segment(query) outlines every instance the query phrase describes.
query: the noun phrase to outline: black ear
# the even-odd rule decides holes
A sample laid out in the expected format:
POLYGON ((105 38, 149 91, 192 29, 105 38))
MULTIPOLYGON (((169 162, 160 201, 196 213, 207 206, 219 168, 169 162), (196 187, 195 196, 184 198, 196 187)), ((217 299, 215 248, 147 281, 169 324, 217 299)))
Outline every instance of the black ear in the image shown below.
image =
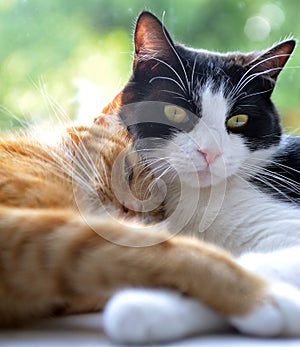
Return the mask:
POLYGON ((266 51, 261 53, 253 60, 248 65, 252 73, 261 74, 271 80, 275 84, 276 81, 279 74, 285 65, 292 53, 294 49, 296 44, 295 40, 291 39, 291 40, 284 41, 274 46, 266 51))
POLYGON ((163 25, 158 18, 149 12, 144 11, 139 15, 136 25, 134 39, 135 43, 134 67, 138 62, 147 60, 153 57, 166 60, 174 55, 174 45, 170 36, 163 25))

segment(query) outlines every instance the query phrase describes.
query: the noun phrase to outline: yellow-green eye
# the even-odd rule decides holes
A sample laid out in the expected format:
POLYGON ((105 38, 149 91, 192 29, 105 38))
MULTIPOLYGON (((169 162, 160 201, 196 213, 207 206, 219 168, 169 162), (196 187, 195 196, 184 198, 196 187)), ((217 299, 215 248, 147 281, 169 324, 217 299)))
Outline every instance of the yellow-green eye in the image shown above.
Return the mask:
POLYGON ((247 124, 248 120, 248 115, 246 114, 241 114, 230 117, 227 121, 227 124, 228 128, 233 129, 240 128, 247 124))
POLYGON ((164 112, 166 117, 171 121, 177 123, 181 123, 186 120, 187 116, 187 115, 186 111, 182 108, 175 105, 166 105, 164 108, 164 112))

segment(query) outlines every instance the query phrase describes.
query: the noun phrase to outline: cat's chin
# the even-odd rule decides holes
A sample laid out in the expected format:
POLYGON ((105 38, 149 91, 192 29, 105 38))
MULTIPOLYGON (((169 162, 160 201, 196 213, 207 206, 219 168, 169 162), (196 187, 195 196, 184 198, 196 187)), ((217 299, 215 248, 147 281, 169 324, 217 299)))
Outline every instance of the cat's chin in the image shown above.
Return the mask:
POLYGON ((227 177, 223 177, 212 175, 206 176, 201 173, 199 173, 198 176, 199 176, 200 188, 204 188, 212 186, 215 186, 221 183, 222 182, 226 181, 227 177))
POLYGON ((181 183, 192 188, 195 188, 200 189, 218 185, 219 184, 226 181, 227 177, 216 175, 212 173, 209 171, 197 171, 199 172, 187 173, 183 174, 182 176, 181 183))

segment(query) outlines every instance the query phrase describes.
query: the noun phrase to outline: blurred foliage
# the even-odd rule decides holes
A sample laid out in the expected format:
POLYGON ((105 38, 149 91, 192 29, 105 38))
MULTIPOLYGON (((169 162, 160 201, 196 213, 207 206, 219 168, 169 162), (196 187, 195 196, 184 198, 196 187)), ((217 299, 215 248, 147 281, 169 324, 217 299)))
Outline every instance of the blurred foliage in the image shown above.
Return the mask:
MULTIPOLYGON (((298 1, 275 1, 251 0, 247 1, 221 0, 167 0, 161 1, 121 0, 75 0, 71 1, 53 0, 0 0, 0 129, 22 125, 22 119, 30 119, 34 122, 54 116, 61 118, 65 113, 72 116, 82 118, 95 116, 101 108, 127 81, 131 68, 132 34, 135 18, 142 9, 152 10, 163 21, 174 38, 191 46, 221 51, 265 49, 274 43, 289 36, 300 37, 299 5, 298 1)), ((283 122, 288 131, 299 127, 300 103, 300 53, 298 49, 279 79, 278 85, 274 93, 274 99, 283 116, 283 122)))

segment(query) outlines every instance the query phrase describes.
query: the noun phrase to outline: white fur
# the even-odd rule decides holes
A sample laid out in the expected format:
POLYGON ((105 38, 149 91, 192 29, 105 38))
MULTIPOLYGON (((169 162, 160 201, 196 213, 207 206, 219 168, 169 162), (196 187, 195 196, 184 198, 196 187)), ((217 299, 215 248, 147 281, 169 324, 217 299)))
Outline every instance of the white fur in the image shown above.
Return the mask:
POLYGON ((299 323, 300 311, 300 291, 294 287, 284 283, 273 283, 270 287, 268 300, 257 307, 251 312, 248 315, 240 317, 230 317, 229 321, 241 332, 258 336, 300 336, 300 327, 299 323))
POLYGON ((196 334, 202 334, 222 331, 226 331, 230 328, 230 324, 243 333, 259 336, 271 337, 276 336, 300 336, 299 318, 300 314, 300 292, 294 287, 283 283, 275 282, 270 285, 268 300, 257 307, 246 316, 232 317, 225 318, 215 313, 209 308, 195 300, 181 295, 175 291, 159 289, 129 289, 118 292, 111 298, 104 311, 103 322, 105 333, 114 341, 120 343, 132 343, 137 344, 169 341, 182 338, 196 334))
MULTIPOLYGON (((230 103, 226 101, 222 86, 217 92, 213 91, 213 85, 207 84, 202 92, 202 119, 189 134, 181 133, 167 147, 166 153, 172 153, 170 160, 178 172, 180 183, 177 187, 173 184, 167 197, 166 208, 169 215, 170 230, 176 229, 181 224, 183 232, 188 233, 192 230, 196 236, 219 245, 236 255, 250 251, 265 252, 300 244, 300 210, 289 205, 275 200, 270 196, 261 192, 247 181, 250 168, 257 166, 262 167, 264 162, 271 159, 277 148, 273 147, 250 152, 240 135, 227 133, 224 125, 229 112, 230 103), (217 158, 207 169, 205 161, 197 149, 218 145, 223 152, 222 156, 217 158), (182 150, 170 151, 170 146, 175 146, 182 150), (180 200, 180 210, 174 208, 180 200), (280 219, 274 218, 280 209, 280 219), (187 223, 182 227, 182 219, 187 223), (187 222, 186 216, 191 216, 187 222)), ((254 168, 251 173, 256 173, 254 168)))
MULTIPOLYGON (((192 230, 196 236, 225 248, 236 255, 251 251, 256 252, 270 252, 278 249, 300 245, 300 213, 299 209, 286 204, 274 200, 252 186, 247 184, 241 179, 237 177, 233 177, 227 181, 225 187, 222 183, 210 189, 204 189, 197 193, 194 188, 183 187, 185 194, 193 200, 192 196, 199 193, 198 204, 194 210, 195 212, 189 222, 183 227, 183 232, 188 232, 192 230), (210 211, 210 220, 204 220, 206 210, 210 211), (206 225, 206 230, 200 229, 201 225, 206 225), (280 218, 276 218, 280 212, 280 218)), ((186 203, 186 211, 183 210, 169 218, 175 225, 181 221, 181 214, 187 213, 191 214, 191 207, 187 198, 186 203)), ((171 198, 175 200, 176 196, 171 198)), ((172 224, 170 228, 172 231, 172 224)))
POLYGON ((228 134, 225 128, 225 123, 229 113, 230 105, 224 96, 224 88, 220 87, 219 91, 215 92, 212 85, 207 84, 202 92, 201 104, 202 116, 193 130, 187 133, 183 132, 178 134, 175 138, 166 142, 164 148, 159 150, 156 154, 158 158, 163 157, 168 158, 169 162, 175 169, 181 181, 187 185, 194 188, 205 187, 219 183, 239 170, 241 163, 245 161, 250 155, 249 149, 245 145, 241 137, 234 134, 228 134), (199 151, 208 151, 220 154, 214 162, 208 165, 204 157, 199 151))
MULTIPOLYGON (((300 336, 300 209, 274 199, 269 195, 263 193, 247 181, 250 168, 272 158, 276 148, 250 152, 240 135, 226 133, 225 122, 229 112, 229 105, 224 96, 222 86, 216 93, 208 82, 197 101, 202 112, 202 119, 189 134, 178 134, 175 139, 167 144, 163 152, 159 151, 159 156, 167 157, 177 172, 181 185, 176 185, 173 181, 168 192, 166 205, 168 217, 169 229, 173 232, 192 233, 198 237, 221 246, 239 257, 238 261, 244 267, 269 279, 270 285, 267 300, 242 317, 227 317, 228 322, 242 332, 262 336, 275 336, 279 335, 300 336), (221 153, 209 166, 200 151, 217 151, 221 153)), ((227 327, 223 318, 197 302, 166 290, 137 290, 131 289, 112 298, 104 313, 105 330, 115 341, 140 343, 164 341, 227 327)))
POLYGON ((120 343, 136 343, 163 342, 177 339, 194 334, 213 332, 226 329, 228 326, 224 318, 218 315, 204 305, 195 300, 185 297, 174 291, 158 289, 127 289, 119 292, 111 298, 105 309, 103 323, 106 334, 113 340, 120 343))

